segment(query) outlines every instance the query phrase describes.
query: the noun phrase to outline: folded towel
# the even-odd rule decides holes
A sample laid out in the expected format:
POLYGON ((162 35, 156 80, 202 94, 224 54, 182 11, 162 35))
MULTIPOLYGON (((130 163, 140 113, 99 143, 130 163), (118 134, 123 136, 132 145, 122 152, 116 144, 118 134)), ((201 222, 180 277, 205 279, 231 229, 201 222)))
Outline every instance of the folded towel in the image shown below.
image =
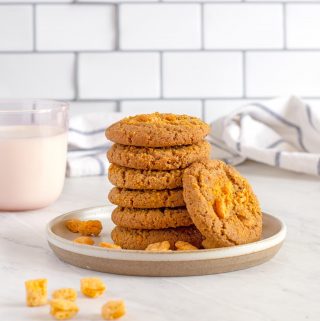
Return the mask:
POLYGON ((124 115, 120 113, 105 112, 101 113, 92 113, 76 116, 71 118, 70 121, 68 137, 68 151, 67 172, 67 176, 84 176, 105 175, 109 164, 106 158, 106 150, 111 146, 111 142, 106 139, 105 134, 105 128, 124 117, 124 115))
MULTIPOLYGON (((239 108, 229 115, 214 121, 211 125, 212 129, 208 139, 212 146, 212 158, 222 159, 228 163, 235 165, 240 164, 247 159, 290 170, 309 174, 320 175, 320 113, 316 114, 316 110, 295 97, 276 99, 261 103, 252 103, 239 108)), ((111 146, 111 142, 107 141, 104 134, 106 127, 126 116, 122 113, 114 113, 106 112, 81 115, 71 118, 69 133, 69 145, 67 171, 67 176, 78 176, 105 175, 109 164, 106 158, 106 150, 111 146)))
POLYGON ((233 112, 232 114, 217 120, 210 125, 212 129, 209 138, 210 142, 213 146, 212 157, 222 159, 228 163, 236 165, 248 159, 289 170, 304 173, 316 175, 320 175, 320 115, 311 107, 300 100, 299 98, 293 96, 288 98, 280 98, 261 103, 254 103, 243 106, 233 112))

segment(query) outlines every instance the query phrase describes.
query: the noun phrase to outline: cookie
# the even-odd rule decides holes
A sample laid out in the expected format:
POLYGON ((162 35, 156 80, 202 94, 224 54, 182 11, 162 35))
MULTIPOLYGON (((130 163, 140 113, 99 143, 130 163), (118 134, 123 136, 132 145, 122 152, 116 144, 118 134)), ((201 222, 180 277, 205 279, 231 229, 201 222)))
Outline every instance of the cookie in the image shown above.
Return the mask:
POLYGON ((185 206, 182 189, 162 190, 132 190, 113 187, 109 193, 108 197, 110 202, 121 207, 145 209, 146 208, 158 208, 167 207, 171 208, 185 206))
POLYGON ((112 163, 122 166, 136 169, 153 170, 165 170, 182 169, 197 161, 209 158, 211 148, 209 143, 205 141, 202 141, 196 144, 187 146, 181 146, 166 148, 147 148, 143 147, 127 146, 119 144, 115 144, 108 150, 107 154, 108 160, 112 163))
POLYGON ((128 168, 114 164, 109 165, 108 177, 110 182, 114 185, 121 188, 144 190, 154 189, 157 190, 170 189, 174 189, 182 186, 182 178, 183 170, 178 170, 164 171, 133 169, 128 168))
POLYGON ((115 224, 122 227, 136 229, 159 229, 179 227, 185 226, 189 226, 193 225, 191 218, 185 207, 172 209, 167 208, 155 209, 133 209, 118 207, 112 212, 112 219, 115 224))
POLYGON ((173 250, 176 242, 179 241, 189 242, 191 244, 199 248, 201 245, 203 238, 199 231, 194 227, 184 227, 154 230, 129 229, 117 226, 112 230, 111 237, 114 242, 119 245, 124 249, 139 250, 145 250, 148 245, 154 243, 168 241, 172 250, 173 250))
POLYGON ((247 180, 240 175, 234 168, 221 161, 215 160, 209 160, 192 164, 189 168, 184 171, 183 180, 184 197, 188 211, 194 223, 199 230, 206 238, 202 245, 206 248, 222 247, 248 243, 256 241, 260 239, 262 230, 262 215, 258 200, 247 180))
POLYGON ((188 145, 196 143, 204 139, 204 138, 209 132, 210 126, 194 116, 154 113, 152 114, 143 114, 125 118, 106 129, 106 137, 113 142, 125 145, 141 146, 146 147, 167 147, 181 145, 188 145))

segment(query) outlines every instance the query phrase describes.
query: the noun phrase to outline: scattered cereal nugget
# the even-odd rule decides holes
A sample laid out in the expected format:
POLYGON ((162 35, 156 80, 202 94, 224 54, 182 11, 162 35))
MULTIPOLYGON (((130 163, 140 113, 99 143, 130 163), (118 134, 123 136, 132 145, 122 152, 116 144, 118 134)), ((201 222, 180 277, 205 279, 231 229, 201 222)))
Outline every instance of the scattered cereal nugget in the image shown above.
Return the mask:
POLYGON ((98 220, 90 220, 86 221, 82 221, 79 226, 79 231, 81 235, 90 236, 90 235, 97 236, 99 235, 102 229, 102 223, 98 220))
POLYGON ((161 242, 149 244, 145 250, 148 251, 169 251, 170 249, 170 243, 168 241, 164 241, 162 242, 161 242))
POLYGON ((101 242, 100 241, 99 246, 102 247, 110 249, 121 249, 121 246, 111 243, 107 242, 101 242))
POLYGON ((77 219, 71 219, 66 221, 65 225, 68 229, 69 230, 74 233, 78 233, 79 232, 79 228, 81 221, 77 219))
POLYGON ((86 236, 82 236, 80 237, 79 237, 75 239, 74 240, 73 242, 81 244, 92 245, 94 244, 94 240, 90 237, 86 236))
POLYGON ((47 304, 47 279, 36 279, 34 280, 29 280, 25 282, 26 294, 26 300, 27 306, 33 307, 35 306, 39 306, 47 304))
POLYGON ((193 250, 197 250, 199 249, 188 242, 181 241, 177 241, 175 244, 175 246, 178 251, 193 250))
POLYGON ((50 301, 50 304, 51 308, 50 312, 53 317, 58 320, 65 320, 70 319, 76 315, 78 313, 79 309, 77 305, 73 302, 68 300, 60 299, 54 299, 50 301))
POLYGON ((57 290, 52 293, 52 298, 55 299, 62 299, 70 301, 76 301, 77 297, 77 293, 74 289, 70 288, 62 288, 57 290))
POLYGON ((106 290, 106 286, 103 281, 99 278, 91 277, 87 278, 83 278, 80 280, 81 284, 81 292, 85 295, 92 298, 95 298, 102 295, 105 291, 106 290))
POLYGON ((125 306, 125 304, 123 300, 111 300, 102 306, 101 314, 102 316, 105 320, 112 320, 117 319, 125 315, 126 311, 125 306))

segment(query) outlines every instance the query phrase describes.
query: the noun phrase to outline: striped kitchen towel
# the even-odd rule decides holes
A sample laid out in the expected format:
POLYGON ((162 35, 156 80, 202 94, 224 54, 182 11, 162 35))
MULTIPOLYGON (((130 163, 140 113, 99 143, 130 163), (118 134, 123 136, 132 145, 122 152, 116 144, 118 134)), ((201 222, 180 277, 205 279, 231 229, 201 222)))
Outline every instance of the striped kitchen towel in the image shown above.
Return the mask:
POLYGON ((252 103, 239 108, 229 115, 214 121, 211 125, 212 129, 209 138, 210 142, 213 146, 212 153, 212 158, 219 158, 235 166, 248 159, 289 170, 304 173, 316 175, 320 175, 320 115, 319 110, 310 106, 295 96, 287 98, 280 98, 271 100, 261 103, 252 103))
POLYGON ((112 143, 105 138, 105 129, 113 123, 124 117, 122 113, 102 112, 98 113, 92 113, 74 116, 70 120, 68 138, 68 149, 67 172, 67 176, 71 176, 75 177, 84 176, 105 175, 109 164, 106 158, 106 152, 112 143))

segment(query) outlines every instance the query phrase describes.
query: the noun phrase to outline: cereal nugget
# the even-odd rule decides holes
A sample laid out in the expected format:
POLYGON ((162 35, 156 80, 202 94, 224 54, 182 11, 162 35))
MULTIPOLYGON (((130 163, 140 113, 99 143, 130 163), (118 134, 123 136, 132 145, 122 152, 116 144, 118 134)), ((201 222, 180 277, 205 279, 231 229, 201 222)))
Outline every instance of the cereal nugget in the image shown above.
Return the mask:
POLYGON ((94 240, 90 237, 86 236, 82 236, 80 237, 79 237, 75 239, 74 240, 73 242, 81 244, 92 245, 94 245, 94 240))
POLYGON ((122 300, 111 300, 104 304, 101 311, 101 313, 102 317, 106 320, 114 320, 119 318, 125 315, 126 311, 124 301, 122 300))
POLYGON ((81 286, 81 291, 84 295, 88 297, 95 298, 102 295, 105 291, 106 290, 106 286, 103 281, 99 278, 91 277, 87 277, 89 278, 83 278, 80 280, 81 286))
POLYGON ((94 236, 98 236, 100 233, 102 229, 102 223, 98 220, 89 220, 87 221, 82 221, 79 226, 79 231, 81 235, 90 236, 90 235, 94 236))
POLYGON ((76 315, 78 313, 79 309, 77 305, 74 302, 66 300, 60 299, 52 299, 50 303, 51 308, 50 312, 53 317, 58 320, 65 320, 70 319, 76 315))
POLYGON ((81 221, 77 219, 71 219, 66 221, 65 225, 68 229, 70 231, 74 233, 78 233, 79 231, 79 227, 81 223, 81 221))
POLYGON ((27 306, 33 307, 35 306, 39 306, 47 304, 47 279, 36 279, 34 280, 29 280, 25 282, 26 294, 26 300, 27 306))
POLYGON ((62 299, 70 301, 76 301, 77 297, 77 293, 74 289, 70 288, 60 288, 62 289, 55 290, 52 294, 52 298, 55 299, 62 299))

